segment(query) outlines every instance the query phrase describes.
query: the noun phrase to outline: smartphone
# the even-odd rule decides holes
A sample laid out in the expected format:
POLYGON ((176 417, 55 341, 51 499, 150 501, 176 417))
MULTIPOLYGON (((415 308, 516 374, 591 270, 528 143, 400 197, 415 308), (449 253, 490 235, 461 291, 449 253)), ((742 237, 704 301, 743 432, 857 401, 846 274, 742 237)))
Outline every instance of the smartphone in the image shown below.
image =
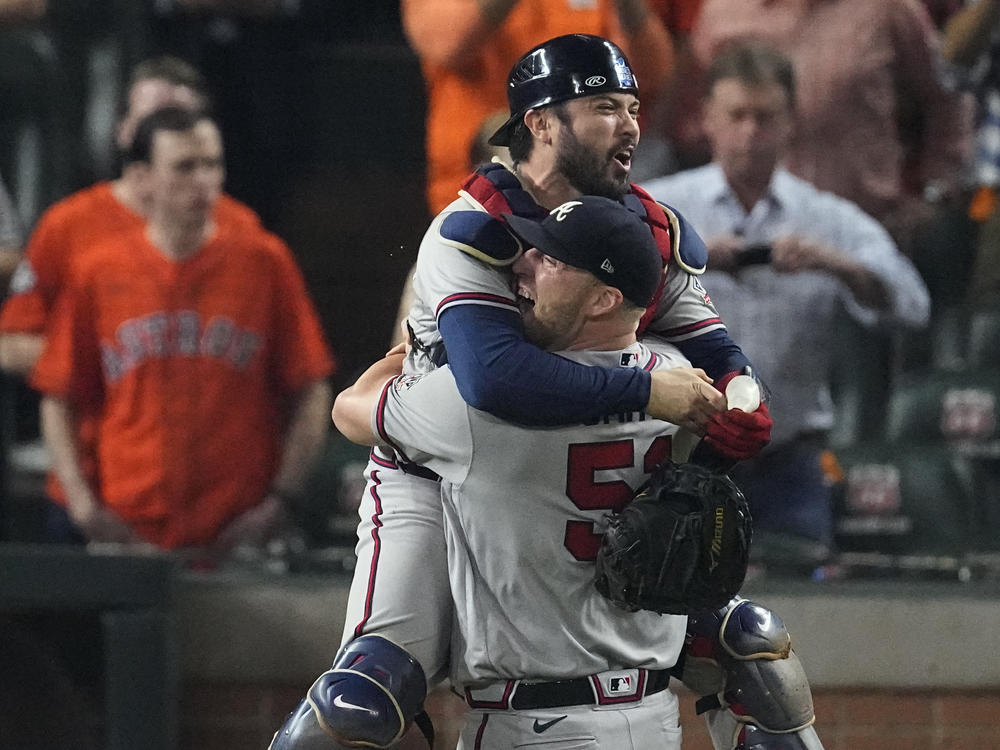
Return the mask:
POLYGON ((770 244, 761 243, 749 245, 744 248, 736 255, 736 264, 741 267, 749 265, 762 264, 766 264, 771 262, 772 248, 770 244))

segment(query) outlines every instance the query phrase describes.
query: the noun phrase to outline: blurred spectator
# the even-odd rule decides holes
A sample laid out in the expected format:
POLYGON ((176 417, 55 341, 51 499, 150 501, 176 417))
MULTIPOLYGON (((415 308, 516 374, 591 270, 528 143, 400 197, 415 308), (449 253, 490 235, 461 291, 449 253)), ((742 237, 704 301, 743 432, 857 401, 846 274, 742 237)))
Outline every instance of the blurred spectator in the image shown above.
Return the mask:
POLYGON ((674 43, 675 69, 661 90, 651 99, 650 106, 645 108, 643 134, 633 158, 632 179, 636 182, 699 165, 708 160, 707 150, 693 154, 676 146, 697 141, 699 132, 689 133, 684 129, 699 125, 697 119, 683 114, 698 111, 700 105, 701 73, 692 53, 690 37, 699 13, 703 0, 649 0, 651 8, 662 20, 674 43))
POLYGON ((15 268, 20 261, 23 242, 23 234, 20 221, 10 196, 1 178, 0 180, 0 289, 6 290, 15 268))
POLYGON ((212 218, 224 178, 222 138, 213 119, 178 107, 157 110, 139 124, 128 157, 148 198, 148 225, 107 237, 74 260, 69 289, 60 299, 51 324, 49 341, 31 381, 42 394, 42 429, 65 495, 67 517, 88 540, 103 542, 147 542, 165 548, 211 546, 222 553, 238 546, 261 546, 283 529, 288 500, 298 494, 328 427, 332 360, 296 263, 282 240, 251 223, 220 223, 212 218), (77 455, 74 420, 79 413, 92 415, 98 426, 96 479, 85 474, 77 455))
MULTIPOLYGON (((106 235, 141 226, 146 209, 147 197, 142 190, 139 170, 125 166, 117 180, 97 183, 62 200, 44 213, 29 241, 24 259, 12 282, 9 298, 0 310, 0 368, 22 376, 29 372, 44 346, 44 330, 56 299, 65 286, 71 261, 89 246, 106 235)), ((117 130, 117 147, 123 151, 129 148, 137 122, 152 111, 167 106, 203 107, 208 103, 204 80, 195 68, 178 58, 160 57, 140 62, 131 73, 125 105, 117 130)), ((252 210, 223 195, 218 204, 217 221, 258 221, 252 210)))
POLYGON ((799 550, 805 562, 820 563, 832 542, 833 522, 827 436, 835 418, 830 390, 831 370, 836 353, 830 345, 836 313, 841 304, 854 319, 867 326, 923 326, 929 315, 928 294, 911 263, 899 253, 886 231, 854 204, 819 189, 778 166, 794 135, 796 86, 790 60, 768 47, 735 45, 723 52, 710 66, 703 124, 714 157, 711 164, 643 184, 654 197, 678 208, 702 235, 709 249, 709 269, 704 280, 728 326, 773 392, 770 408, 775 420, 771 444, 758 457, 737 465, 731 473, 749 498, 754 516, 755 542, 780 533, 784 550, 799 550))
MULTIPOLYGON (((43 214, 30 239, 23 259, 11 282, 9 295, 0 309, 0 368, 14 375, 24 377, 30 372, 44 347, 46 329, 56 301, 67 285, 72 262, 103 237, 143 226, 148 201, 138 169, 126 164, 117 180, 97 183, 58 202, 43 214)), ((140 118, 160 107, 171 105, 202 107, 207 103, 205 83, 198 71, 182 60, 170 57, 160 57, 139 62, 131 72, 116 135, 116 146, 120 151, 130 147, 136 124, 140 118)), ((96 422, 79 412, 75 422, 80 463, 90 477, 95 470, 96 422)), ((216 219, 219 223, 246 222, 256 224, 260 222, 252 210, 224 195, 217 203, 216 219)), ((18 430, 28 437, 38 432, 35 422, 36 403, 29 397, 18 409, 17 423, 30 424, 30 429, 18 430)), ((64 495, 54 475, 50 473, 46 489, 52 497, 63 499, 64 495)))
POLYGON ((786 155, 789 171, 817 186, 853 201, 887 227, 905 252, 915 228, 935 214, 934 202, 957 191, 970 142, 970 115, 966 100, 943 85, 938 36, 925 7, 916 0, 705 0, 691 38, 694 53, 703 66, 729 42, 756 38, 781 50, 795 62, 799 83, 796 132, 786 155))
POLYGON ((646 92, 658 92, 673 69, 673 50, 670 37, 659 18, 649 10, 646 0, 617 0, 613 2, 552 0, 490 0, 456 3, 449 0, 403 0, 401 7, 404 30, 421 63, 427 91, 426 142, 428 206, 433 214, 439 212, 455 198, 457 191, 468 172, 467 159, 478 127, 493 112, 506 109, 505 87, 510 68, 524 51, 550 38, 569 33, 590 33, 608 38, 620 45, 636 68, 636 76, 646 92))
POLYGON ((951 16, 944 29, 943 56, 954 68, 964 73, 963 77, 976 96, 976 142, 970 178, 974 190, 969 209, 970 217, 978 223, 973 266, 969 274, 968 301, 977 306, 1000 304, 1000 237, 1000 137, 1000 0, 973 0, 951 16))

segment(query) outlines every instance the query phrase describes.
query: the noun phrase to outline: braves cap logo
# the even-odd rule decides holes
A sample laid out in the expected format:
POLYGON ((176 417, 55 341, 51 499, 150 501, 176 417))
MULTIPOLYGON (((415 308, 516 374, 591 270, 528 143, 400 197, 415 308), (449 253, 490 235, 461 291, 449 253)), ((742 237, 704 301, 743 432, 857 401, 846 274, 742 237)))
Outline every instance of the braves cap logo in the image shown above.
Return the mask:
POLYGON ((582 201, 568 201, 550 211, 550 215, 555 216, 556 220, 560 222, 564 220, 569 213, 577 206, 583 205, 582 201))

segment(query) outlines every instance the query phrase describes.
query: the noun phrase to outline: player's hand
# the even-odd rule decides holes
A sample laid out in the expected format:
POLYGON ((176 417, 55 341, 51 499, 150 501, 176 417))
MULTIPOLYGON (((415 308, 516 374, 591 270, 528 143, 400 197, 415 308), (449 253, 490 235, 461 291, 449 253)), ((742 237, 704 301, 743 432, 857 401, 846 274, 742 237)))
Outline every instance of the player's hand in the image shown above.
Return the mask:
POLYGON ((770 441, 773 422, 765 404, 761 403, 755 411, 747 412, 737 409, 732 409, 713 415, 708 422, 704 442, 717 453, 725 457, 736 461, 751 458, 759 453, 770 441))
POLYGON ((223 529, 212 544, 213 551, 220 554, 227 554, 237 547, 243 546, 260 548, 265 546, 267 542, 279 535, 287 527, 288 519, 287 512, 281 499, 274 495, 267 495, 259 504, 238 516, 223 529))
POLYGON ((698 435, 704 435, 711 416, 726 410, 726 400, 724 395, 714 388, 711 380, 703 370, 691 368, 674 368, 665 370, 658 370, 651 373, 650 396, 646 411, 650 416, 670 422, 698 435))
POLYGON ((409 354, 410 349, 410 345, 408 341, 404 342, 400 342, 396 344, 386 352, 384 356, 387 357, 403 354, 405 356, 409 354))

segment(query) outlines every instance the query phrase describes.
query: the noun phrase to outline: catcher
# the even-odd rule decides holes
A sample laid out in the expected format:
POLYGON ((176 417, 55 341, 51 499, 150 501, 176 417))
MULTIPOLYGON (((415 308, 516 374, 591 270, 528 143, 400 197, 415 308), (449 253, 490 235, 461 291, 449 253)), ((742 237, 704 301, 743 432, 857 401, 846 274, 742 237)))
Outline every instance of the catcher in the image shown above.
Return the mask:
MULTIPOLYGON (((676 697, 666 687, 685 641, 686 617, 622 609, 594 589, 592 562, 598 553, 606 512, 626 507, 646 473, 669 457, 676 427, 635 412, 566 428, 518 428, 465 405, 449 367, 426 375, 399 377, 400 355, 379 362, 338 398, 334 419, 343 433, 361 443, 390 445, 402 459, 431 469, 441 476, 449 567, 457 621, 452 647, 452 683, 464 691, 470 710, 459 747, 498 748, 595 736, 598 747, 680 747, 676 697)), ((585 196, 562 205, 540 224, 509 219, 530 249, 513 264, 526 330, 531 339, 575 361, 652 369, 686 364, 675 353, 656 353, 635 341, 635 329, 659 276, 657 251, 641 221, 617 202, 585 196)), ((390 745, 396 727, 415 714, 422 696, 404 688, 424 679, 415 661, 388 657, 401 651, 375 637, 357 638, 310 690, 308 698, 277 735, 273 748, 340 747, 331 737, 344 739, 344 724, 332 727, 330 706, 358 705, 356 730, 377 715, 390 733, 380 746, 390 745), (372 675, 366 693, 343 694, 343 685, 363 674, 372 675)))

